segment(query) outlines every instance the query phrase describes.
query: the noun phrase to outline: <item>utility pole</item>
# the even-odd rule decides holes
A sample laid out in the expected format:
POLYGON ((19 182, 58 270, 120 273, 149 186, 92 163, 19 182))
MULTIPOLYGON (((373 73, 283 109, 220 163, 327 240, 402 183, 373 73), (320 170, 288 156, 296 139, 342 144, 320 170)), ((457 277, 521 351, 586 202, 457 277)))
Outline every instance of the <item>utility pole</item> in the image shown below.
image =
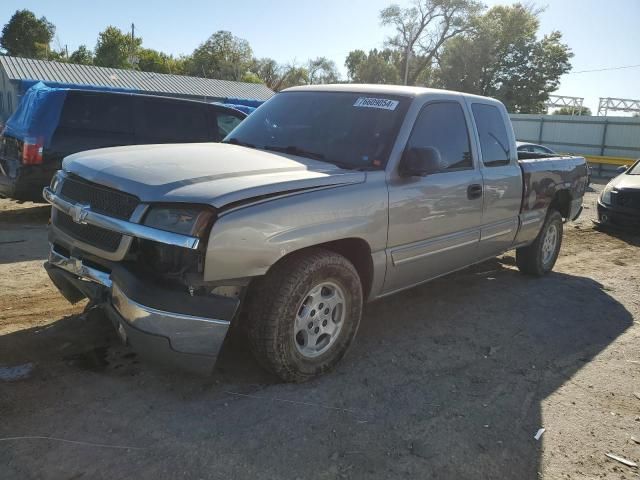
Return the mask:
POLYGON ((131 36, 130 53, 128 59, 130 65, 135 69, 137 69, 137 67, 139 59, 137 55, 136 56, 135 37, 135 26, 133 22, 131 25, 131 36))
POLYGON ((408 83, 409 63, 411 54, 411 50, 410 46, 407 46, 405 58, 405 62, 404 81, 404 85, 407 85, 408 83))

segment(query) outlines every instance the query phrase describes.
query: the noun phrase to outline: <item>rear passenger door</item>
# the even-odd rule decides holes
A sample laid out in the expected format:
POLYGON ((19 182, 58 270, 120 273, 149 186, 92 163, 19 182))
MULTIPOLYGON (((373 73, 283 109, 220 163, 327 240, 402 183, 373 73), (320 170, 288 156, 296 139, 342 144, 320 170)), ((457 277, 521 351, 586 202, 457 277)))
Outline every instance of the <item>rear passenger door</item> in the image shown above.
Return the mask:
POLYGON ((484 199, 482 213, 482 223, 479 250, 479 258, 487 258, 502 253, 510 248, 517 232, 522 198, 522 173, 517 161, 517 151, 511 146, 516 145, 512 129, 506 127, 511 124, 506 110, 500 103, 484 103, 471 101, 471 110, 476 128, 481 160, 481 169, 484 186, 484 199))
POLYGON ((392 176, 389 181, 388 266, 384 289, 387 293, 419 283, 469 265, 476 260, 482 212, 482 178, 474 157, 470 133, 470 119, 457 95, 454 100, 440 100, 428 103, 423 106, 416 119, 405 149, 413 147, 431 147, 438 150, 443 161, 441 171, 422 177, 405 177, 399 174, 392 176))
POLYGON ((135 143, 132 116, 132 95, 114 93, 69 91, 67 95, 62 109, 57 127, 52 138, 49 150, 51 156, 60 159, 69 154, 91 149, 115 146, 131 145, 135 143))
POLYGON ((135 125, 137 143, 146 144, 208 142, 215 138, 209 130, 206 104, 197 102, 176 100, 159 97, 137 96, 136 101, 135 125))

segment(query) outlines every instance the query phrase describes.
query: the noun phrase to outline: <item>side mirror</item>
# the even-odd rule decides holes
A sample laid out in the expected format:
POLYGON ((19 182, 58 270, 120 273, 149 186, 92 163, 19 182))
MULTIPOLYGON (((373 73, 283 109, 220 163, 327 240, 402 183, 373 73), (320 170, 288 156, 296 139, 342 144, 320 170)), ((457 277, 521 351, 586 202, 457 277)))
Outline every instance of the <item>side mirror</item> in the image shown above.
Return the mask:
POLYGON ((616 170, 617 173, 620 174, 624 173, 628 168, 627 166, 619 166, 616 170))
POLYGON ((424 176, 439 172, 443 169, 443 164, 439 150, 433 147, 413 147, 404 151, 400 166, 400 173, 404 176, 424 176))

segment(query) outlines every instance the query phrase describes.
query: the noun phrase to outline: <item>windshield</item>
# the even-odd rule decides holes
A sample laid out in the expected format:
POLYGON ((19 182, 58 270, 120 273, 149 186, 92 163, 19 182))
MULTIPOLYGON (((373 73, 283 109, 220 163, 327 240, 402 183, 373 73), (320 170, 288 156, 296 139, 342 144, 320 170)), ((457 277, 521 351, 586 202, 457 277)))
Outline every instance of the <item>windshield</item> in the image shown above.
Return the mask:
POLYGON ((245 119, 224 141, 261 149, 290 153, 328 162, 349 169, 383 169, 385 165, 409 103, 409 99, 402 97, 374 94, 334 92, 285 92, 277 95, 245 119))
POLYGON ((633 175, 640 175, 640 160, 638 160, 627 172, 628 174, 633 175))

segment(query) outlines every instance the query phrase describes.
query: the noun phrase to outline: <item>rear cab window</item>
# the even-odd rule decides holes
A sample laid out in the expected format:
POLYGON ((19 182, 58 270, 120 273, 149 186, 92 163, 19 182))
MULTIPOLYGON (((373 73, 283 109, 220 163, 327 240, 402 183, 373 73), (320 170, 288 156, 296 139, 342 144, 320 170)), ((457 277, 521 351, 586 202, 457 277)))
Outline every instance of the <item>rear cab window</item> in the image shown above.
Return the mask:
POLYGON ((477 103, 473 103, 471 109, 477 129, 482 153, 483 164, 488 167, 492 167, 510 164, 510 143, 503 116, 498 108, 493 105, 477 103))

